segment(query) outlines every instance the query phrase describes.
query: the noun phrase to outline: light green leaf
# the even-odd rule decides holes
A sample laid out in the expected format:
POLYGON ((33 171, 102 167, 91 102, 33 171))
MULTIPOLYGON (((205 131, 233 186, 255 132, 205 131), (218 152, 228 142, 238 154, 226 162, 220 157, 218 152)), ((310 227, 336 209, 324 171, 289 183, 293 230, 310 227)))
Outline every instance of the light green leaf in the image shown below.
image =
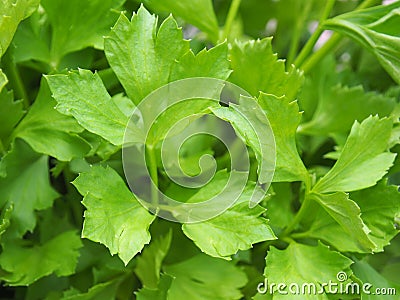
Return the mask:
POLYGON ((56 102, 51 96, 50 91, 46 82, 42 81, 38 95, 34 103, 27 114, 18 125, 13 134, 14 137, 19 137, 25 140, 36 152, 46 154, 54 157, 62 161, 69 161, 73 158, 82 157, 90 150, 90 145, 76 134, 82 132, 83 128, 71 117, 59 113, 55 108, 56 102))
MULTIPOLYGON (((326 135, 333 133, 348 134, 355 120, 360 122, 372 114, 377 114, 381 117, 389 116, 395 107, 396 103, 395 99, 390 97, 373 92, 365 92, 362 86, 350 87, 352 88, 339 86, 332 87, 327 87, 328 90, 324 89, 318 96, 318 106, 311 120, 304 124, 300 125, 299 131, 304 134, 321 135, 326 135)), ((315 92, 315 88, 312 90, 315 92)))
POLYGON ((3 208, 1 212, 0 219, 0 242, 1 240, 1 236, 5 233, 7 229, 10 225, 10 220, 12 216, 13 207, 11 204, 10 206, 3 208))
MULTIPOLYGON (((326 246, 320 243, 316 246, 310 246, 296 243, 292 243, 284 250, 280 250, 274 247, 271 248, 266 257, 266 265, 264 275, 268 279, 268 283, 284 283, 288 286, 292 283, 296 283, 300 287, 305 283, 313 283, 317 287, 317 291, 322 288, 321 283, 338 282, 337 275, 340 272, 345 272, 348 276, 352 273, 349 267, 353 263, 351 260, 339 253, 331 250, 326 246)), ((326 293, 317 295, 309 293, 306 299, 328 299, 326 293)), ((275 291, 273 299, 288 299, 286 295, 282 295, 275 291)), ((298 295, 290 294, 290 299, 305 299, 303 294, 298 295)))
POLYGON ((291 189, 290 183, 273 183, 272 185, 273 191, 271 196, 266 203, 267 210, 266 215, 269 220, 271 225, 274 229, 275 226, 282 228, 286 227, 291 222, 294 217, 294 209, 292 203, 294 197, 293 193, 291 189))
POLYGON ((35 11, 39 4, 40 0, 0 0, 0 30, 1 34, 0 39, 0 58, 5 53, 9 45, 20 22, 29 16, 35 11))
POLYGON ((296 131, 301 119, 301 113, 299 113, 299 108, 296 101, 292 101, 285 97, 279 97, 262 93, 258 99, 260 106, 264 109, 274 134, 276 146, 276 167, 273 182, 292 181, 308 181, 308 173, 298 153, 296 145, 296 131))
POLYGON ((318 202, 323 208, 342 228, 352 239, 361 251, 369 253, 376 249, 376 245, 369 237, 370 230, 364 223, 360 216, 361 212, 360 207, 353 201, 348 198, 348 194, 342 192, 338 192, 333 194, 311 194, 310 197, 318 202))
POLYGON ((115 299, 120 284, 122 280, 121 277, 117 277, 117 278, 106 282, 97 284, 93 286, 85 293, 81 293, 75 289, 71 289, 63 293, 62 300, 90 300, 94 299, 99 300, 106 300, 115 299))
MULTIPOLYGON (((226 259, 230 259, 231 255, 235 254, 240 250, 246 250, 252 248, 252 245, 259 242, 276 239, 276 238, 266 219, 260 216, 266 211, 261 206, 257 206, 250 208, 247 200, 229 209, 220 215, 209 220, 197 223, 188 224, 184 224, 182 228, 186 236, 193 240, 196 245, 205 253, 212 256, 226 259)), ((250 192, 249 199, 251 196, 251 190, 250 192)))
POLYGON ((398 295, 389 295, 391 294, 383 295, 375 295, 374 291, 376 288, 380 288, 382 292, 384 288, 387 292, 389 288, 395 288, 388 281, 386 278, 381 275, 381 274, 365 261, 356 261, 352 267, 354 274, 358 278, 364 283, 368 283, 372 285, 370 290, 371 294, 362 293, 362 300, 375 300, 383 298, 389 300, 394 300, 398 299, 398 295))
POLYGON ((214 12, 212 0, 194 0, 190 2, 169 0, 160 1, 154 0, 144 0, 144 3, 152 9, 152 10, 168 12, 169 13, 173 13, 175 16, 180 17, 186 21, 197 27, 201 30, 208 34, 209 38, 214 42, 218 40, 219 35, 219 31, 218 22, 214 12))
POLYGON ((166 300, 171 298, 168 298, 168 291, 174 278, 171 276, 164 274, 162 274, 158 285, 156 289, 153 289, 145 287, 134 293, 136 294, 137 300, 166 300))
POLYGON ((337 16, 324 22, 324 27, 341 33, 346 35, 360 43, 375 55, 380 63, 396 82, 400 84, 400 28, 398 25, 400 18, 400 2, 396 1, 389 5, 376 6, 368 9, 354 11, 337 16))
POLYGON ((230 67, 230 63, 228 59, 228 47, 227 43, 222 43, 208 50, 204 49, 202 50, 196 55, 190 50, 177 61, 173 66, 171 76, 171 81, 193 77, 208 77, 226 80, 231 73, 230 67))
MULTIPOLYGON (((354 238, 354 235, 351 231, 350 233, 341 226, 336 220, 332 218, 322 206, 318 206, 314 211, 313 221, 310 228, 306 232, 304 235, 308 238, 312 237, 313 238, 323 241, 328 244, 332 246, 336 249, 341 252, 346 252, 365 253, 365 247, 360 244, 357 239, 354 238)), ((368 238, 372 240, 373 238, 368 235, 368 238)), ((367 250, 367 254, 371 252, 370 250, 367 250)))
POLYGON ((259 92, 281 96, 285 95, 288 100, 294 100, 303 82, 303 77, 302 72, 296 69, 293 65, 289 67, 286 73, 284 60, 278 60, 277 55, 273 53, 271 44, 272 38, 266 38, 261 40, 242 42, 236 41, 232 46, 230 52, 230 56, 233 72, 229 80, 236 84, 254 96, 258 96, 259 92))
POLYGON ((159 285, 161 266, 163 260, 167 254, 170 247, 172 236, 172 231, 169 231, 167 235, 158 237, 151 242, 149 246, 145 247, 141 255, 137 257, 136 264, 135 272, 144 287, 151 289, 157 289, 158 283, 159 285))
POLYGON ((400 214, 400 195, 397 186, 387 186, 385 180, 373 187, 352 193, 351 194, 351 198, 360 206, 362 214, 361 216, 365 223, 371 231, 370 236, 371 240, 375 242, 378 247, 378 251, 383 251, 383 247, 389 245, 391 240, 399 233, 395 226, 395 217, 400 214))
POLYGON ((353 126, 337 162, 323 178, 314 186, 313 190, 319 192, 350 191, 354 191, 372 186, 384 176, 389 168, 392 164, 396 155, 389 152, 383 152, 387 149, 392 127, 392 120, 386 118, 380 119, 376 116, 371 116, 364 120, 361 124, 356 121, 353 126))
POLYGON ((12 148, 3 158, 0 162, 0 174, 5 176, 3 179, 0 175, 0 207, 12 204, 14 208, 12 213, 10 230, 16 235, 21 236, 28 231, 33 231, 36 223, 36 218, 35 211, 44 209, 50 207, 55 199, 59 196, 50 185, 48 169, 48 157, 36 153, 22 140, 16 139, 13 144, 12 148))
POLYGON ((6 281, 8 285, 18 286, 28 285, 43 277, 54 273, 58 276, 67 276, 73 274, 78 260, 79 254, 78 250, 82 247, 82 243, 75 231, 69 231, 61 234, 50 240, 42 245, 37 245, 33 246, 23 244, 23 241, 19 242, 8 243, 3 247, 3 251, 0 256, 0 264, 3 269, 9 273, 1 276, 1 279, 6 281))
POLYGON ((125 0, 92 0, 88 2, 83 2, 79 0, 72 0, 68 1, 58 0, 42 0, 41 4, 46 12, 52 28, 52 37, 50 50, 51 56, 51 65, 57 67, 61 59, 65 54, 79 50, 88 47, 103 48, 103 36, 109 32, 109 29, 118 17, 118 13, 114 10, 120 9, 125 0))
POLYGON ((3 88, 4 88, 8 81, 7 77, 6 76, 3 72, 1 68, 0 70, 0 92, 1 92, 3 88))
POLYGON ((99 135, 115 145, 122 145, 124 133, 128 122, 128 118, 115 103, 105 88, 98 74, 90 71, 80 69, 78 73, 70 71, 68 75, 54 75, 46 76, 47 81, 53 96, 58 103, 57 110, 66 115, 72 115, 82 127, 95 134, 99 135))
POLYGON ((151 238, 148 229, 155 217, 148 212, 138 201, 129 190, 120 176, 110 167, 93 166, 90 172, 80 174, 79 176, 73 183, 78 190, 84 197, 83 204, 86 208, 84 225, 83 226, 82 237, 104 244, 110 251, 112 255, 117 253, 121 260, 126 264, 139 252, 143 249, 144 245, 149 243, 151 238))
POLYGON ((230 103, 228 107, 211 108, 212 112, 218 117, 231 123, 236 132, 244 141, 248 145, 252 148, 255 154, 258 164, 257 172, 259 177, 258 180, 261 183, 271 182, 275 164, 275 144, 274 135, 267 119, 258 105, 255 99, 241 96, 239 100, 239 105, 230 103))
POLYGON ((173 265, 165 266, 164 271, 175 278, 172 282, 171 286, 168 292, 168 299, 187 299, 196 300, 211 299, 220 300, 241 299, 242 295, 240 289, 246 284, 247 280, 245 273, 232 264, 223 260, 212 258, 206 255, 198 255, 184 261, 173 265))
POLYGON ((108 61, 124 88, 127 94, 132 101, 137 104, 150 93, 169 82, 172 67, 180 57, 189 50, 189 45, 188 41, 183 40, 182 31, 178 28, 174 19, 170 17, 165 20, 157 32, 157 18, 149 13, 142 5, 134 16, 130 22, 125 15, 121 15, 111 32, 109 36, 105 38, 105 51, 108 61))

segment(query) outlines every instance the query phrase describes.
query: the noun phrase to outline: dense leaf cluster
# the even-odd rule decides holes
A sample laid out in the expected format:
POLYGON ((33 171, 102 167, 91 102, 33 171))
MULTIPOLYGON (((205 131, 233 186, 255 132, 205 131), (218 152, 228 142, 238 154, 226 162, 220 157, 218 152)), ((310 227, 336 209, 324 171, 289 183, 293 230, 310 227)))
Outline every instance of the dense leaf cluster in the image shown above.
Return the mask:
MULTIPOLYGON (((16 299, 282 299, 382 299, 373 295, 335 295, 326 290, 320 295, 275 295, 257 293, 257 285, 265 281, 290 284, 340 282, 337 273, 343 273, 351 282, 370 283, 375 287, 400 289, 400 240, 396 238, 400 224, 400 161, 396 155, 400 150, 400 1, 383 4, 379 1, 253 0, 136 1, 132 0, 0 0, 0 246, 1 297, 16 299), (126 126, 135 108, 150 93, 171 82, 191 77, 209 77, 232 82, 250 93, 237 106, 258 103, 268 119, 275 138, 276 167, 272 183, 265 198, 253 208, 248 204, 257 181, 263 183, 263 145, 259 145, 249 123, 239 115, 235 107, 193 100, 190 105, 181 105, 160 118, 145 144, 156 158, 149 162, 159 188, 168 195, 187 203, 202 202, 217 194, 234 170, 230 170, 226 150, 212 138, 198 135, 182 145, 179 166, 193 176, 201 172, 198 161, 204 154, 213 155, 218 165, 214 178, 201 188, 187 189, 172 182, 165 173, 160 158, 160 144, 175 120, 205 111, 229 123, 250 149, 250 178, 238 201, 221 215, 202 222, 187 224, 169 222, 154 215, 144 208, 126 184, 121 157, 126 126)), ((265 125, 255 116, 252 120, 261 127, 265 125)), ((398 299, 398 294, 384 299, 398 299)))

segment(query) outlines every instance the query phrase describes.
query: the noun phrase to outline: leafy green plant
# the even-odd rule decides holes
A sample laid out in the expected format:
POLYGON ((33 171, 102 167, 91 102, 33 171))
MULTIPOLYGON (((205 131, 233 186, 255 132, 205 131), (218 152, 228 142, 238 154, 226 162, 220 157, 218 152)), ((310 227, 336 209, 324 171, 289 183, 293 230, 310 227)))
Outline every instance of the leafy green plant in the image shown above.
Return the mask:
MULTIPOLYGON (((400 242, 397 236, 400 225, 399 163, 400 37, 400 1, 366 1, 260 0, 133 1, 0 0, 0 245, 1 299, 396 299, 400 290, 400 242), (163 208, 159 191, 183 204, 199 204, 219 195, 232 176, 239 176, 243 170, 235 170, 231 157, 240 153, 238 144, 233 143, 233 150, 208 134, 195 135, 183 142, 170 165, 163 164, 163 151, 170 155, 173 148, 162 148, 168 134, 177 134, 193 123, 199 131, 220 132, 219 121, 229 124, 248 151, 248 177, 237 201, 213 217, 196 222, 185 222, 180 219, 180 206, 163 208), (211 78, 215 84, 193 87, 199 96, 167 108, 159 101, 144 105, 146 99, 167 85, 193 78, 211 78), (180 222, 167 220, 145 208, 140 195, 128 187, 129 179, 142 184, 144 172, 148 172, 154 185, 148 191, 150 202, 158 209, 165 209, 180 222), (125 178, 123 152, 129 135, 146 150, 146 156, 129 161, 133 178, 125 178), (208 98, 222 92, 218 84, 227 81, 246 91, 236 103, 212 101, 208 98), (204 172, 213 172, 213 177, 201 187, 183 187, 168 175, 182 176, 178 169, 193 178, 204 172), (320 293, 283 294, 279 285, 313 284, 320 293), (331 290, 329 284, 372 284, 370 291, 331 290), (150 111, 160 112, 146 139, 144 130, 150 111), (273 132, 273 140, 260 139, 260 133, 273 132), (174 132, 171 128, 180 120, 186 120, 174 132), (262 195, 261 201, 250 203, 255 195, 262 195), (212 155, 214 164, 206 162, 212 155)), ((176 91, 169 85, 168 96, 184 95, 188 90, 176 91)))

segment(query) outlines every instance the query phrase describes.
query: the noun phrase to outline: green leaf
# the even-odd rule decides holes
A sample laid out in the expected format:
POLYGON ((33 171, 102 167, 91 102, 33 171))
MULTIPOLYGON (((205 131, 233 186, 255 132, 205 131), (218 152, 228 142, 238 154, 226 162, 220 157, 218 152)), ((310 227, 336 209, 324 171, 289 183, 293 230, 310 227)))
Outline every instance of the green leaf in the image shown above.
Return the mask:
POLYGON ((4 142, 8 141, 9 137, 11 134, 14 128, 22 118, 25 112, 24 111, 23 104, 22 100, 14 101, 14 96, 12 91, 7 91, 4 87, 8 81, 5 75, 1 71, 0 76, 0 107, 1 105, 0 116, 1 123, 0 130, 0 140, 4 142))
POLYGON ((95 0, 85 3, 79 0, 64 1, 62 0, 42 0, 41 4, 46 12, 52 28, 52 37, 50 50, 51 56, 51 65, 57 67, 61 59, 65 54, 79 50, 88 47, 103 48, 103 36, 109 32, 109 29, 116 20, 119 14, 112 10, 120 9, 125 0, 95 0))
POLYGON ((273 171, 275 164, 275 146, 274 135, 270 127, 268 120, 253 98, 241 96, 239 100, 239 105, 230 103, 228 107, 211 108, 212 112, 218 117, 231 123, 237 134, 243 139, 245 143, 251 147, 254 152, 258 162, 258 167, 257 172, 259 177, 258 180, 261 183, 271 182, 273 171))
POLYGON ((50 207, 55 199, 59 196, 50 185, 48 169, 48 157, 36 153, 22 140, 16 139, 13 144, 12 149, 3 158, 0 162, 0 174, 5 176, 3 179, 0 175, 0 207, 12 204, 14 208, 12 214, 11 225, 8 231, 13 231, 16 235, 21 236, 26 232, 34 229, 36 222, 36 218, 35 211, 44 209, 50 207))
POLYGON ((334 30, 346 35, 358 42, 374 54, 380 63, 396 82, 400 84, 400 30, 398 24, 400 17, 399 13, 400 7, 400 1, 395 1, 394 3, 385 6, 383 5, 361 10, 354 11, 337 16, 324 22, 324 28, 334 30))
POLYGON ((77 120, 80 125, 89 131, 102 137, 115 145, 122 145, 124 133, 128 122, 128 118, 115 103, 105 88, 98 74, 90 71, 80 69, 78 73, 69 71, 68 75, 54 75, 46 76, 47 81, 53 96, 58 104, 56 107, 62 114, 71 115, 77 120))
POLYGON ((190 2, 179 1, 169 0, 162 1, 152 0, 144 0, 144 3, 148 6, 153 10, 160 11, 164 11, 170 13, 172 13, 176 16, 181 18, 197 27, 201 30, 208 34, 209 38, 214 42, 218 40, 219 34, 219 29, 217 19, 214 12, 212 0, 194 0, 190 2))
POLYGON ((99 300, 104 300, 115 299, 116 295, 118 291, 118 288, 121 283, 121 277, 116 277, 118 278, 103 283, 97 284, 93 286, 85 293, 79 293, 73 289, 66 291, 63 295, 62 300, 90 300, 94 299, 99 300))
MULTIPOLYGON (((346 272, 347 276, 352 273, 349 267, 353 262, 348 258, 337 252, 331 250, 326 246, 320 243, 316 246, 312 246, 295 243, 291 243, 285 250, 280 250, 274 247, 271 248, 266 257, 266 265, 264 275, 268 279, 268 283, 284 283, 288 286, 292 283, 297 283, 300 287, 305 283, 312 283, 316 285, 317 291, 322 288, 321 283, 335 282, 338 283, 337 276, 338 272, 346 272)), ((310 293, 306 299, 327 299, 326 294, 318 295, 313 295, 310 293)), ((288 299, 286 295, 279 294, 275 291, 273 299, 288 299)), ((303 295, 298 295, 290 294, 290 299, 305 299, 303 295)))
POLYGON ((237 41, 233 43, 230 52, 230 56, 233 72, 230 78, 231 82, 241 87, 254 96, 258 96, 260 91, 278 96, 285 96, 290 101, 294 100, 303 82, 303 77, 302 72, 296 69, 293 65, 289 67, 286 73, 284 60, 277 59, 277 55, 273 53, 271 44, 272 38, 266 38, 261 40, 242 42, 237 41))
POLYGON ((315 113, 310 121, 300 126, 299 131, 304 134, 321 135, 327 135, 331 133, 335 133, 348 134, 355 120, 360 122, 372 114, 377 114, 381 117, 389 116, 395 107, 396 103, 395 99, 390 97, 373 92, 365 92, 362 86, 351 87, 351 88, 338 85, 332 88, 327 87, 329 91, 324 90, 318 97, 318 106, 315 113))
POLYGON ((319 194, 311 194, 312 199, 316 200, 323 208, 342 228, 355 242, 359 249, 364 252, 369 253, 376 249, 376 245, 369 237, 370 230, 364 223, 360 216, 361 215, 361 211, 358 205, 353 201, 348 198, 348 194, 341 192, 327 195, 319 194))
POLYGON ((149 246, 145 247, 141 255, 137 257, 136 264, 135 272, 144 287, 151 289, 156 289, 159 283, 160 277, 160 273, 162 262, 167 254, 170 247, 172 236, 172 231, 169 231, 167 235, 158 237, 157 239, 153 239, 149 246))
POLYGON ((389 168, 392 164, 396 155, 389 152, 383 152, 387 149, 392 127, 392 120, 386 118, 380 119, 376 116, 374 117, 370 116, 360 124, 356 120, 353 126, 341 153, 337 161, 330 171, 314 186, 313 190, 319 192, 354 191, 372 186, 384 176, 389 168))
POLYGON ((291 101, 285 97, 279 97, 262 93, 258 99, 260 106, 264 109, 274 134, 276 147, 276 167, 273 182, 292 181, 308 181, 308 173, 298 153, 296 145, 296 131, 301 119, 301 113, 299 113, 299 108, 296 101, 291 101))
POLYGON ((129 190, 120 176, 110 167, 93 166, 90 172, 80 174, 73 184, 84 197, 83 204, 86 208, 84 225, 83 226, 82 237, 104 244, 110 251, 112 255, 117 253, 121 260, 126 264, 139 252, 143 249, 144 245, 149 243, 151 238, 148 229, 155 217, 148 212, 138 201, 129 190))
POLYGON ((208 77, 226 80, 231 73, 230 67, 230 63, 228 59, 228 46, 226 42, 225 43, 219 44, 209 50, 205 49, 202 50, 196 55, 190 50, 179 59, 173 66, 171 74, 171 81, 193 77, 208 77))
POLYGON ((272 185, 273 191, 271 196, 266 203, 267 210, 266 215, 269 220, 272 227, 276 226, 282 228, 286 227, 291 222, 294 217, 294 209, 292 203, 294 197, 293 193, 291 189, 290 183, 273 183, 272 185))
POLYGON ((374 292, 375 288, 380 288, 383 292, 383 288, 384 289, 393 288, 393 285, 390 284, 386 278, 381 275, 381 274, 365 261, 356 261, 352 267, 354 274, 358 278, 364 283, 368 283, 372 285, 370 289, 371 294, 362 293, 362 300, 371 300, 382 299, 382 298, 390 300, 394 300, 398 299, 398 295, 392 295, 388 294, 383 296, 376 295, 374 292))
POLYGON ((82 246, 82 243, 75 231, 68 231, 59 235, 42 245, 29 246, 24 244, 22 240, 20 243, 8 243, 3 247, 3 251, 0 256, 0 264, 3 269, 9 273, 1 276, 1 279, 6 281, 10 285, 15 286, 28 285, 43 277, 54 273, 58 276, 67 276, 74 273, 79 255, 79 250, 82 246))
POLYGON ((26 18, 32 14, 37 8, 39 4, 40 0, 0 0, 0 32, 2 33, 0 39, 0 58, 3 56, 12 40, 19 23, 26 18))
POLYGON ((14 137, 19 137, 23 139, 37 152, 52 156, 62 161, 69 161, 73 158, 82 157, 90 150, 90 145, 76 134, 82 132, 83 128, 71 117, 66 116, 58 112, 55 108, 56 104, 55 100, 51 96, 50 91, 46 82, 42 81, 41 87, 38 95, 34 103, 27 114, 18 125, 13 134, 14 137))
POLYGON ((378 251, 383 251, 383 247, 389 245, 391 240, 399 233, 395 226, 395 217, 400 214, 400 195, 397 186, 387 186, 385 180, 373 187, 352 193, 351 194, 351 198, 360 206, 364 222, 371 231, 370 236, 371 240, 378 246, 378 251))
POLYGON ((168 17, 161 25, 157 32, 157 18, 149 13, 142 5, 136 14, 134 14, 130 22, 125 15, 121 15, 111 32, 109 36, 105 38, 105 52, 110 65, 120 81, 130 99, 137 105, 144 98, 153 91, 169 82, 172 67, 180 57, 189 50, 189 43, 183 39, 181 31, 172 17, 168 17))
POLYGON ((168 298, 168 291, 174 278, 171 276, 164 274, 162 274, 159 283, 156 289, 153 289, 145 287, 141 289, 137 292, 135 293, 137 298, 137 300, 166 300, 171 298, 168 298))
POLYGON ((241 299, 242 295, 239 289, 243 287, 247 281, 246 274, 229 262, 204 255, 198 255, 184 261, 173 265, 164 266, 164 269, 167 274, 173 276, 174 279, 168 292, 168 299, 190 299, 194 300, 213 299, 218 300, 237 299, 241 299))
MULTIPOLYGON (((276 239, 276 238, 266 219, 260 216, 266 211, 260 205, 253 208, 249 208, 248 200, 229 209, 220 215, 209 220, 197 223, 188 224, 184 224, 182 228, 186 236, 193 240, 196 245, 205 253, 214 257, 218 257, 226 259, 230 259, 231 255, 235 254, 240 250, 246 250, 252 248, 252 245, 259 242, 276 239)), ((251 191, 249 197, 251 197, 251 191)))

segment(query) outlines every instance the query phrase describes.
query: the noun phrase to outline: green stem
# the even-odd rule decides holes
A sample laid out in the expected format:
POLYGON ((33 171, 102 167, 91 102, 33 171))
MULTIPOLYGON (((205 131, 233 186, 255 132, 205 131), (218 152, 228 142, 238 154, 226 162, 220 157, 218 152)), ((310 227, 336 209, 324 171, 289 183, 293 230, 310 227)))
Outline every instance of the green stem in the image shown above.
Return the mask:
POLYGON ((232 0, 228 13, 225 23, 223 34, 223 38, 226 39, 228 39, 231 29, 233 22, 236 16, 241 3, 241 0, 232 0))
POLYGON ((26 91, 22 80, 18 69, 15 63, 11 53, 10 49, 4 54, 3 61, 5 70, 9 80, 13 88, 15 96, 18 99, 22 99, 23 101, 24 107, 25 109, 29 107, 30 106, 30 102, 26 91))
POLYGON ((304 61, 309 55, 312 51, 315 45, 323 31, 323 25, 324 21, 328 18, 334 5, 336 0, 327 0, 326 3, 324 10, 320 18, 318 26, 307 42, 294 62, 295 65, 299 68, 301 67, 304 61))
POLYGON ((154 208, 158 208, 158 174, 156 156, 155 151, 153 147, 148 146, 147 148, 149 156, 149 170, 152 181, 151 198, 154 208))
MULTIPOLYGON (((320 49, 315 52, 303 63, 302 68, 305 74, 309 73, 309 71, 313 69, 328 53, 335 50, 338 46, 342 38, 341 34, 336 33, 331 36, 331 37, 320 49)), ((373 6, 378 4, 382 1, 378 0, 367 0, 363 2, 354 10, 359 10, 373 6)))
POLYGON ((312 200, 306 195, 302 204, 299 210, 292 221, 286 228, 283 232, 281 236, 284 237, 288 236, 296 227, 301 221, 304 217, 308 215, 308 211, 312 200))
MULTIPOLYGON (((302 29, 311 8, 312 1, 306 1, 306 3, 304 9, 301 8, 301 4, 299 8, 302 12, 302 13, 301 17, 297 19, 296 26, 292 37, 288 54, 287 59, 287 66, 291 65, 295 57, 298 52, 299 45, 301 37, 302 29)), ((299 3, 301 2, 297 2, 295 3, 299 3)))

